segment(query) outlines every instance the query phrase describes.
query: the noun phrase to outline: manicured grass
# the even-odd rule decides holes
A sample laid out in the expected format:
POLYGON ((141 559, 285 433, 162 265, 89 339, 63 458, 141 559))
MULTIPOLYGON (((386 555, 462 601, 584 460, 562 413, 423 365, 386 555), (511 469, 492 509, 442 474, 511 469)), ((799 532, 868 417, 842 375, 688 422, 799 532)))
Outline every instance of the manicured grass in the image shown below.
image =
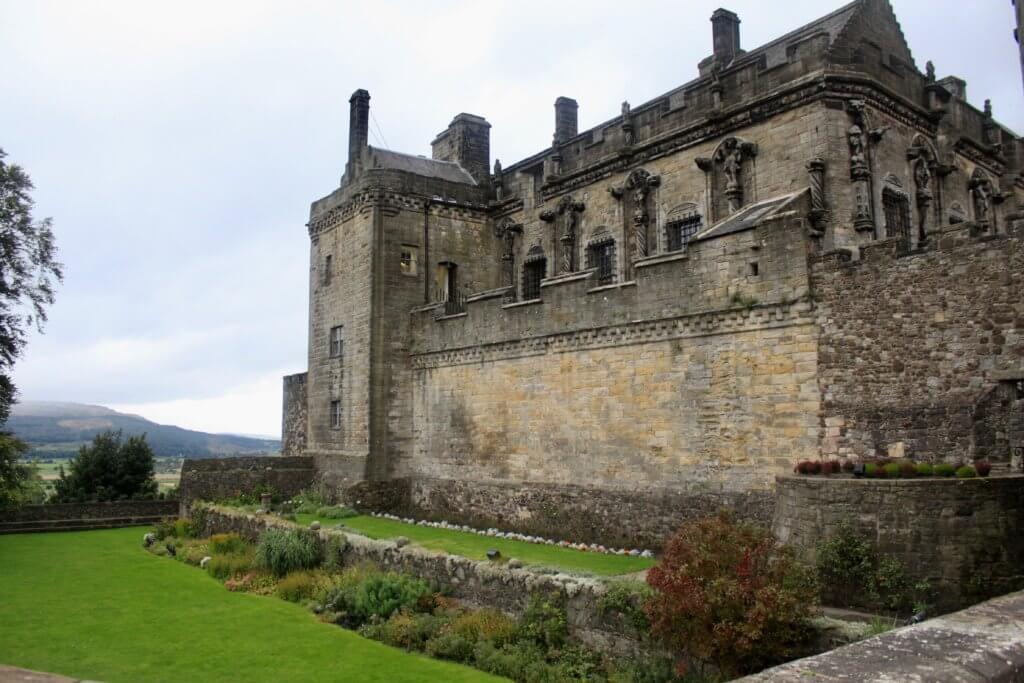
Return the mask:
MULTIPOLYGON (((514 557, 529 565, 555 567, 577 573, 584 573, 599 576, 610 576, 642 571, 656 564, 656 560, 645 558, 602 554, 513 540, 493 538, 472 533, 420 526, 369 516, 359 516, 340 520, 319 520, 324 526, 331 527, 339 522, 359 533, 375 539, 387 539, 404 536, 420 546, 478 560, 485 559, 488 549, 498 549, 505 559, 514 557)), ((312 514, 299 514, 296 519, 303 525, 307 525, 317 517, 312 514)))
POLYGON ((0 663, 114 683, 123 682, 354 681, 470 681, 499 680, 476 670, 390 648, 333 625, 321 623, 305 608, 278 599, 231 592, 198 568, 152 555, 141 548, 142 528, 117 530, 0 536, 0 663))

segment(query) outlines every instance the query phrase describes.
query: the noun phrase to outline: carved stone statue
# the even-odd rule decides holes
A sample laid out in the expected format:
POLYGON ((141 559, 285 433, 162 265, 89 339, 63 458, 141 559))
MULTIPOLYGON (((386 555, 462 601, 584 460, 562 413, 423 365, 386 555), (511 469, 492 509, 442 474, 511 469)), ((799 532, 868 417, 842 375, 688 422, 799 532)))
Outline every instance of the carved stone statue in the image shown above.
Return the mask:
POLYGON ((501 200, 503 197, 503 187, 502 166, 499 159, 495 159, 494 168, 494 180, 496 199, 501 200))
POLYGON ((737 145, 732 151, 726 154, 723 164, 723 171, 726 177, 726 186, 727 190, 733 190, 740 187, 740 176, 743 158, 742 152, 737 145))
POLYGON ((867 166, 865 152, 865 140, 864 133, 859 125, 854 124, 848 131, 848 141, 850 150, 851 166, 851 172, 863 169, 867 171, 867 166))
POLYGON ((975 213, 975 221, 981 226, 987 227, 989 222, 989 214, 991 195, 991 186, 987 179, 982 180, 980 179, 972 182, 971 194, 975 213))
POLYGON ((986 99, 984 102, 984 116, 990 120, 993 116, 992 104, 990 99, 986 99))
POLYGON ((621 112, 623 120, 625 121, 629 119, 631 111, 631 107, 629 101, 624 101, 621 106, 621 112))
POLYGON ((633 127, 631 117, 631 108, 628 101, 624 101, 622 104, 622 121, 621 125, 623 132, 623 137, 625 145, 632 146, 635 142, 633 127))
POLYGON ((926 62, 926 73, 925 78, 928 83, 934 83, 936 79, 935 68, 934 63, 930 60, 926 62))

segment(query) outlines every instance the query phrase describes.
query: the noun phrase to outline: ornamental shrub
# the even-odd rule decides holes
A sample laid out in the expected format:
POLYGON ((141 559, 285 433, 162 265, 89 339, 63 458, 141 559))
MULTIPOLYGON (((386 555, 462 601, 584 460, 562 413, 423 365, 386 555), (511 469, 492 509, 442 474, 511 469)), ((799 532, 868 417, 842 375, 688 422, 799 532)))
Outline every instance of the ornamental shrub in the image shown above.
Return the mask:
POLYGON ((275 596, 291 602, 299 602, 312 599, 321 589, 327 581, 326 575, 319 571, 304 571, 292 572, 279 581, 275 590, 275 596))
POLYGON ((313 533, 303 529, 287 529, 269 528, 261 536, 255 552, 256 565, 271 571, 278 576, 283 576, 293 571, 316 568, 321 562, 321 552, 317 536, 313 533))
POLYGON ((937 476, 950 477, 955 475, 956 469, 954 466, 948 463, 940 463, 934 466, 934 474, 937 476))
POLYGON ((934 472, 933 471, 933 466, 929 463, 925 463, 923 462, 916 465, 916 471, 918 476, 932 476, 934 472))
POLYGON ((846 459, 842 464, 842 471, 848 473, 852 473, 855 467, 855 464, 852 459, 846 459))
POLYGON ((352 509, 342 505, 336 505, 332 506, 324 506, 317 509, 315 515, 321 519, 332 519, 332 520, 349 518, 357 516, 359 513, 352 509))
POLYGON ((834 474, 838 474, 842 472, 843 463, 838 459, 834 459, 830 461, 832 472, 834 474))
POLYGON ((534 593, 523 616, 519 630, 519 638, 528 641, 535 643, 547 650, 559 648, 565 644, 568 634, 568 628, 566 611, 560 598, 554 594, 546 599, 534 593))
POLYGON ((394 615, 388 620, 384 622, 367 624, 358 630, 361 636, 380 641, 390 646, 403 648, 407 650, 424 651, 427 647, 428 641, 438 635, 449 622, 448 617, 429 614, 415 614, 403 611, 394 615))
POLYGON ((226 533, 212 535, 209 540, 209 548, 212 554, 219 554, 244 552, 249 549, 249 544, 237 534, 233 533, 226 533))
POLYGON ((404 607, 411 610, 431 596, 432 592, 425 581, 409 576, 390 572, 388 573, 371 575, 359 584, 352 597, 351 615, 363 621, 373 618, 386 619, 404 607))
POLYGON ((975 462, 974 466, 978 476, 982 477, 986 477, 990 475, 991 469, 991 463, 987 460, 982 459, 975 462))
POLYGON ((810 461, 808 465, 808 470, 809 474, 816 475, 821 473, 822 469, 822 463, 819 461, 810 461))
POLYGON ((902 461, 899 465, 900 470, 899 471, 900 476, 904 478, 912 478, 917 476, 917 469, 915 464, 908 460, 906 461, 902 461))
POLYGON ((222 581, 247 573, 252 568, 254 561, 254 551, 250 548, 245 552, 220 554, 212 556, 206 567, 208 573, 215 578, 222 581))
POLYGON ((803 460, 798 463, 796 467, 796 471, 800 474, 806 475, 810 473, 810 467, 811 463, 807 460, 803 460))
POLYGON ((877 478, 886 478, 888 473, 886 467, 888 465, 875 463, 875 467, 872 471, 872 477, 877 478))
POLYGON ((813 631, 808 621, 817 602, 816 588, 812 573, 796 561, 790 550, 777 544, 770 531, 758 526, 734 522, 726 512, 718 516, 685 524, 669 542, 659 565, 648 570, 647 582, 658 594, 646 602, 644 608, 652 626, 652 634, 672 651, 683 652, 703 662, 710 662, 725 674, 732 676, 760 669, 801 655, 813 631))
POLYGON ((864 473, 866 477, 876 477, 876 472, 879 468, 874 462, 870 462, 865 464, 864 473))
POLYGON ((653 597, 653 591, 647 584, 627 581, 615 582, 599 600, 597 604, 598 613, 603 616, 612 613, 618 613, 639 632, 643 633, 648 631, 650 623, 643 609, 644 602, 653 597))
POLYGON ((883 468, 886 478, 899 478, 902 472, 901 465, 897 463, 887 463, 883 468))
POLYGON ((964 465, 956 469, 955 473, 956 477, 960 479, 964 479, 975 478, 977 475, 975 468, 969 465, 964 465))

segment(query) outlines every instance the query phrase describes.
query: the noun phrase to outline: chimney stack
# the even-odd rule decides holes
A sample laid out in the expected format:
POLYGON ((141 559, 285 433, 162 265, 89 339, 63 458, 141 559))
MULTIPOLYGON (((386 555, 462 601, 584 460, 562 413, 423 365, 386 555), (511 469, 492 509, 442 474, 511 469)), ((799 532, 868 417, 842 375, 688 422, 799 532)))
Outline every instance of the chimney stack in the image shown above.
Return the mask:
POLYGON ((578 103, 573 99, 563 96, 557 98, 555 102, 555 131, 554 138, 557 143, 562 143, 574 137, 578 134, 578 103))
POLYGON ((346 174, 350 179, 355 172, 362 152, 368 145, 369 119, 369 106, 370 94, 365 89, 357 89, 350 98, 350 110, 348 160, 346 166, 346 174))
POLYGON ((724 65, 729 64, 737 55, 741 53, 739 24, 740 20, 737 14, 728 10, 720 8, 713 13, 711 20, 713 27, 713 54, 715 62, 724 65))
POLYGON ((446 130, 439 134, 432 142, 432 157, 436 160, 456 162, 472 175, 478 184, 485 184, 490 180, 489 131, 491 125, 482 117, 462 112, 454 118, 446 130))

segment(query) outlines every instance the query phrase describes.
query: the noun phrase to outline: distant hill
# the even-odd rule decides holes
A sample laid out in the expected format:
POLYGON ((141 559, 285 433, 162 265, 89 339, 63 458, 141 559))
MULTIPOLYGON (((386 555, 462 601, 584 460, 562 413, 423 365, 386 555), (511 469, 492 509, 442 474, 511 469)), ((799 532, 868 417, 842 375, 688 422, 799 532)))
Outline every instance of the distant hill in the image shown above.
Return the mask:
POLYGON ((197 458, 260 453, 277 453, 280 449, 280 440, 225 434, 213 434, 154 423, 140 416, 122 413, 100 406, 63 402, 24 401, 14 406, 10 417, 3 429, 13 433, 34 447, 32 457, 68 457, 76 454, 79 446, 92 440, 95 435, 106 430, 121 430, 126 437, 145 433, 155 455, 163 457, 184 456, 197 458))

